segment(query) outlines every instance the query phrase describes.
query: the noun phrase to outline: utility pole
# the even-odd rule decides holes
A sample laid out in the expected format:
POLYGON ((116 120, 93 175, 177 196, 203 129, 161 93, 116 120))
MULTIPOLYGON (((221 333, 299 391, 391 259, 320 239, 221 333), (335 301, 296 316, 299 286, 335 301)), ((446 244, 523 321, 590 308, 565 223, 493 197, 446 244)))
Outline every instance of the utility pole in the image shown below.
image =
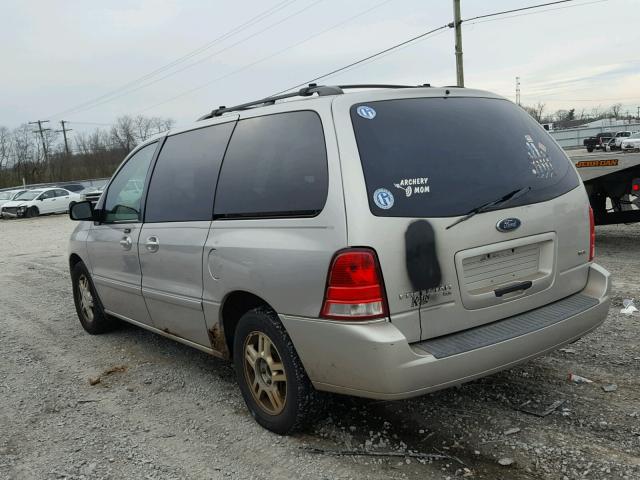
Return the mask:
POLYGON ((48 120, 39 120, 32 122, 27 122, 30 124, 37 124, 38 126, 38 130, 36 131, 32 131, 35 133, 39 133, 40 136, 42 141, 43 149, 45 160, 48 164, 48 154, 45 137, 44 138, 44 133, 45 131, 49 131, 52 129, 48 128, 43 129, 42 127, 42 123, 47 123, 50 121, 48 120))
POLYGON ((464 87, 463 57, 462 46, 461 16, 460 7, 460 0, 453 0, 454 16, 455 40, 456 69, 457 77, 457 86, 464 87))
POLYGON ((67 157, 70 155, 69 147, 68 146, 67 133, 68 131, 72 131, 72 129, 67 128, 66 129, 65 124, 70 122, 62 120, 60 122, 62 128, 61 130, 57 130, 54 132, 59 133, 59 132, 63 133, 63 136, 64 140, 65 150, 67 157))
POLYGON ((518 75, 516 78, 516 103, 517 105, 521 105, 520 85, 520 78, 518 75))

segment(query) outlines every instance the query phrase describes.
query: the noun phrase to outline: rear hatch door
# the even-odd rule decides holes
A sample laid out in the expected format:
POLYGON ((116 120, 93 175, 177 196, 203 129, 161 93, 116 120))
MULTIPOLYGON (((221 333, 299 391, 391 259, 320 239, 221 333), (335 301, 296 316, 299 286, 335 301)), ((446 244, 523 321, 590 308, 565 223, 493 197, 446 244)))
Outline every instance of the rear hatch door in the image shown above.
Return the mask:
POLYGON ((551 137, 523 109, 503 99, 457 93, 434 96, 434 89, 422 97, 416 89, 390 93, 346 95, 334 101, 334 118, 340 144, 350 246, 372 246, 379 256, 392 320, 416 338, 406 319, 419 322, 419 338, 431 338, 487 323, 550 303, 582 289, 586 282, 589 219, 586 195, 572 164, 551 137), (456 221, 483 205, 481 211, 454 225, 456 221))

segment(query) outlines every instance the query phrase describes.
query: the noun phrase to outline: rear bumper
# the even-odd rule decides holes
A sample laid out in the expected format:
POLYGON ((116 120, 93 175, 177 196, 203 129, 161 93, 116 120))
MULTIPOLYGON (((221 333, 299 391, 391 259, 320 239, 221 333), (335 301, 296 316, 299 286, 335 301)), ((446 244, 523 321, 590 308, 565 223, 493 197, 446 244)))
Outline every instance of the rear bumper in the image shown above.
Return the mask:
MULTIPOLYGON (((317 389, 370 398, 391 400, 413 397, 488 375, 544 354, 576 340, 598 327, 606 318, 610 302, 609 295, 610 289, 609 272, 594 263, 590 268, 587 286, 576 295, 593 299, 586 309, 557 321, 544 323, 542 327, 532 330, 530 325, 523 334, 468 350, 443 356, 441 352, 436 354, 439 358, 428 352, 428 341, 410 345, 400 331, 388 321, 363 324, 349 324, 281 315, 281 319, 291 338, 311 380, 317 389)), ((457 339, 455 334, 449 336, 455 345, 457 339)), ((535 314, 536 310, 527 313, 535 314)))

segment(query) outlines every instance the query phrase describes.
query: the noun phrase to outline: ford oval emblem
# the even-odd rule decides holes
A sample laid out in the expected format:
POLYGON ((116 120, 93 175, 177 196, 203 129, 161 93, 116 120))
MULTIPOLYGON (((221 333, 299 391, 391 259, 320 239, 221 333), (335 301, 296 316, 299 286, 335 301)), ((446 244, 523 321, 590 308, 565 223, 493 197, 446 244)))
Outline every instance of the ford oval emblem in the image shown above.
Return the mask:
POLYGON ((507 218, 500 221, 496 224, 496 229, 501 232, 507 232, 512 231, 520 227, 521 223, 520 219, 516 218, 507 218))

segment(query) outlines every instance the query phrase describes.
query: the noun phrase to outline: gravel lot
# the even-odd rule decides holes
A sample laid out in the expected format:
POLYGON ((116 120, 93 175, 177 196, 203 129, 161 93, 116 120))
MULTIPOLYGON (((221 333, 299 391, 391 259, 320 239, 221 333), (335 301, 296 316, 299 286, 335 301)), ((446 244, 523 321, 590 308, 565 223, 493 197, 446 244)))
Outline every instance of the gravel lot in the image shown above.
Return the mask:
POLYGON ((247 414, 229 364, 130 325, 104 336, 90 336, 82 330, 74 312, 66 256, 66 242, 74 225, 65 215, 0 222, 0 420, 0 478, 149 478, 334 479, 463 478, 511 479, 640 478, 640 317, 619 314, 623 298, 640 298, 640 225, 599 227, 597 231, 597 260, 614 274, 613 305, 603 328, 565 349, 506 372, 453 389, 404 402, 376 402, 326 395, 327 415, 310 431, 293 437, 281 438, 260 428, 247 414), (361 449, 399 453, 397 457, 339 456, 325 452, 361 449), (543 410, 557 401, 565 402, 547 416, 539 417, 521 410, 543 410), (594 383, 577 385, 566 380, 569 371, 590 378, 594 383), (427 460, 416 454, 443 454, 457 459, 427 460), (101 375, 101 383, 91 386, 88 378, 101 375), (617 391, 605 392, 602 387, 616 383, 617 391), (324 449, 325 453, 311 452, 310 448, 324 449))

